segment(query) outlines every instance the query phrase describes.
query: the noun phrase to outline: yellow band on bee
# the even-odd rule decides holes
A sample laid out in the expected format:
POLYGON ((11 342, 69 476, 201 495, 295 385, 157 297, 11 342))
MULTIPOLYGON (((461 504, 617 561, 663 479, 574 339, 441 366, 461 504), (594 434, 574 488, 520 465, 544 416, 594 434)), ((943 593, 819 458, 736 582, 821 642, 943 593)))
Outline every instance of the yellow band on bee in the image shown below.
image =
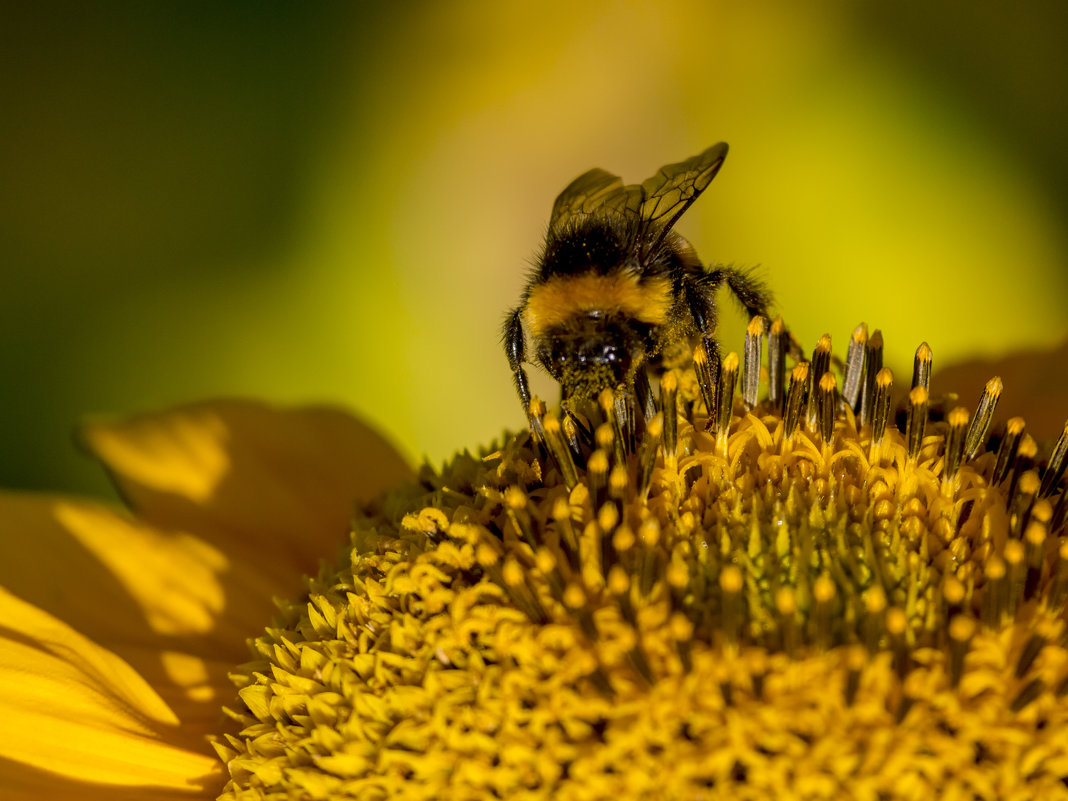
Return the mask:
POLYGON ((540 336, 549 329, 576 317, 599 311, 608 314, 620 314, 647 324, 660 325, 666 321, 671 307, 671 285, 669 279, 658 277, 641 280, 636 276, 623 273, 601 275, 589 273, 576 276, 556 276, 532 288, 529 292, 526 311, 530 334, 540 336))

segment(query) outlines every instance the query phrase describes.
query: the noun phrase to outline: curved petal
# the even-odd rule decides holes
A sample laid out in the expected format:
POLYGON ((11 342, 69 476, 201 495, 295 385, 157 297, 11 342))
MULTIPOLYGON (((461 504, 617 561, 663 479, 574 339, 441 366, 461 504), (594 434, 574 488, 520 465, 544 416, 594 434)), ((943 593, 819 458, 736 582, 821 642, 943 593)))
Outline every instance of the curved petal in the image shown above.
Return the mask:
POLYGON ((0 586, 123 658, 162 695, 188 730, 206 728, 217 723, 220 705, 233 697, 227 669, 248 657, 245 640, 261 629, 275 611, 271 598, 283 589, 262 576, 242 558, 229 558, 217 549, 190 535, 157 531, 103 504, 44 495, 0 493, 0 586))
POLYGON ((181 730, 176 715, 127 663, 42 611, 0 589, 0 681, 6 690, 0 696, 0 754, 0 786, 25 786, 32 776, 20 768, 27 767, 40 779, 43 774, 92 783, 187 791, 194 796, 222 783, 221 765, 202 747, 181 730))
POLYGON ((156 525, 210 535, 225 552, 242 545, 263 571, 274 576, 311 572, 322 556, 331 554, 344 541, 355 503, 368 500, 412 475, 409 467, 384 438, 345 412, 323 406, 281 410, 253 401, 227 400, 183 406, 171 411, 117 423, 89 425, 84 434, 90 448, 112 472, 119 487, 134 509, 156 525))

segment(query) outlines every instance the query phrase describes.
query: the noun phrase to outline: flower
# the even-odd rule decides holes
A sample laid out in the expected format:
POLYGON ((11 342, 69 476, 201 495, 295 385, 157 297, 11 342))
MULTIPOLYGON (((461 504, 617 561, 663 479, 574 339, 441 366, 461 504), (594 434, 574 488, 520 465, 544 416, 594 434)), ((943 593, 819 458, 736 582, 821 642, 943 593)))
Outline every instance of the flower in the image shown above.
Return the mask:
POLYGON ((19 678, 18 725, 49 725, 49 748, 73 729, 82 739, 59 744, 68 768, 57 771, 42 737, 17 747, 24 782, 63 778, 229 799, 450 798, 1068 798, 1068 548, 1063 487, 1068 431, 1044 459, 1019 418, 989 437, 1001 380, 991 379, 972 416, 929 397, 930 350, 922 345, 900 428, 892 416, 893 375, 881 366, 881 336, 856 329, 839 382, 830 368, 829 337, 785 379, 782 325, 769 336, 769 399, 756 403, 763 329, 751 325, 743 360, 730 353, 717 371, 700 348, 692 370, 664 374, 658 412, 646 422, 626 398, 611 395, 561 418, 534 404, 532 427, 479 456, 465 453, 359 510, 339 559, 329 544, 355 491, 351 464, 313 479, 284 456, 281 469, 238 477, 258 461, 232 463, 230 491, 220 491, 220 448, 204 447, 203 425, 183 426, 184 416, 98 430, 91 440, 138 511, 164 535, 108 510, 80 527, 57 515, 72 532, 142 529, 98 551, 125 589, 145 561, 176 563, 134 587, 141 629, 151 630, 152 652, 108 613, 113 630, 94 628, 87 608, 71 630, 32 607, 16 609, 20 638, 57 679, 19 678), (266 598, 318 555, 326 559, 251 642, 252 659, 236 666, 235 644, 266 598), (319 532, 317 544, 290 560, 251 536, 270 531, 286 554, 307 527, 319 532), (211 732, 229 779, 225 785, 189 738, 211 732), (292 501, 258 509, 266 482, 279 475, 292 501), (183 445, 180 459, 146 457, 158 438, 183 445), (143 773, 103 760, 109 753, 146 763, 143 773), (167 603, 161 580, 175 583, 180 603, 167 603), (41 699, 54 689, 63 710, 46 710, 41 699), (219 724, 208 713, 222 703, 230 722, 219 724), (230 659, 236 695, 221 684, 230 659), (222 537, 226 561, 206 538, 222 537), (310 524, 320 502, 333 511, 310 524))

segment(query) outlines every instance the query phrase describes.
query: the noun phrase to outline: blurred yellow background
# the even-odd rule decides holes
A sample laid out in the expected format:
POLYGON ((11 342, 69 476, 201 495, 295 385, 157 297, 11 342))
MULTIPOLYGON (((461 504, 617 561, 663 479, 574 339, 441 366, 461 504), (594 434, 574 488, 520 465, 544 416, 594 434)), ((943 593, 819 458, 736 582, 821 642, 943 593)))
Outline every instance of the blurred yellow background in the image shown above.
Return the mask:
MULTIPOLYGON (((287 402, 324 400, 352 406, 386 432, 414 461, 476 446, 523 422, 499 342, 501 316, 517 299, 556 194, 578 173, 598 165, 635 182, 722 139, 732 146, 723 172, 678 226, 705 260, 755 265, 777 291, 778 307, 807 348, 828 331, 840 351, 860 320, 885 333, 888 364, 907 382, 913 350, 925 338, 940 363, 1054 344, 1068 335, 1068 152, 1065 148, 1068 6, 1050 1, 998 11, 963 2, 847 3, 467 2, 366 4, 4 3, 0 39, 0 485, 103 491, 104 479, 70 444, 70 431, 86 414, 135 412, 209 395, 242 394, 287 402)), ((739 348, 743 322, 731 306, 721 333, 727 350, 739 348)), ((983 383, 959 388, 968 402, 983 383)))

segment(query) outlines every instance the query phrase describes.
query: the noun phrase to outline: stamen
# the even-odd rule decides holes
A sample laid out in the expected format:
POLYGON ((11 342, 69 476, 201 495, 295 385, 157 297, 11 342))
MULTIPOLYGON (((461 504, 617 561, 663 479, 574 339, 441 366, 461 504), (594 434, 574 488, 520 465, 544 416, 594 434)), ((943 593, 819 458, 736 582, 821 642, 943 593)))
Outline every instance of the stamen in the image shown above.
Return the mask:
POLYGON ((816 431, 819 420, 819 400, 818 383, 826 372, 830 370, 831 346, 831 338, 829 334, 824 334, 818 341, 814 350, 809 373, 810 383, 808 398, 808 408, 806 418, 806 427, 811 431, 816 431))
POLYGON ((535 396, 531 400, 528 407, 528 418, 532 432, 537 443, 545 442, 545 437, 543 427, 543 419, 546 412, 546 406, 540 399, 535 396))
POLYGON ((1035 631, 1030 637, 1021 650, 1014 672, 1015 678, 1022 679, 1026 674, 1042 650, 1048 642, 1048 639, 1040 632, 1035 631))
POLYGON ((715 421, 716 445, 717 451, 722 455, 726 456, 726 446, 732 415, 733 398, 739 369, 739 359, 736 353, 731 352, 724 359, 720 376, 720 383, 717 395, 718 406, 716 410, 715 421))
POLYGON ((1027 470, 1021 475, 1017 485, 1017 491, 1012 497, 1010 512, 1011 531, 1015 537, 1020 537, 1025 530, 1029 522, 1032 508, 1040 488, 1040 481, 1036 470, 1027 470))
POLYGON ((900 680, 904 680, 911 666, 908 643, 907 644, 908 622, 907 615, 903 609, 895 606, 888 609, 885 616, 885 626, 893 659, 895 672, 900 680))
POLYGON ((602 448, 598 448, 590 456, 587 468, 589 492, 594 508, 600 508, 607 496, 607 478, 610 467, 608 455, 602 448))
POLYGON ((1041 501, 1036 504, 1032 514, 1032 519, 1025 532, 1024 538, 1027 569, 1023 591, 1025 599, 1029 600, 1035 597, 1041 578, 1044 560, 1049 518, 1052 511, 1047 501, 1041 501))
POLYGON ((626 444, 625 424, 617 404, 617 395, 610 388, 606 388, 598 395, 598 403, 607 421, 597 428, 595 432, 595 440, 598 446, 612 454, 614 464, 619 464, 625 462, 628 450, 626 444), (607 428, 607 434, 604 433, 607 428))
POLYGON ((965 435, 969 420, 968 411, 963 407, 956 407, 949 413, 947 420, 949 427, 946 438, 946 446, 942 482, 942 492, 947 497, 952 497, 956 488, 956 481, 962 458, 965 439, 965 435))
POLYGON ((1066 422, 1064 429, 1052 453, 1047 467, 1044 473, 1040 493, 1043 497, 1049 495, 1060 482, 1066 468, 1068 449, 1068 422, 1066 422))
POLYGON ((990 628, 995 628, 1001 625, 1007 606, 1008 589, 1007 582, 1007 566, 1004 560, 995 554, 989 558, 983 568, 983 576, 984 582, 982 590, 981 617, 983 624, 990 628))
MULTIPOLYGON (((661 376, 661 406, 663 413, 663 441, 665 469, 672 473, 677 472, 677 426, 678 420, 677 405, 677 378, 674 372, 670 371, 661 376)), ((708 414, 712 415, 711 406, 708 414)))
POLYGON ((556 524, 559 544, 567 557, 572 570, 577 571, 580 567, 580 550, 579 539, 572 522, 570 505, 566 497, 559 497, 554 503, 552 509, 552 516, 556 524))
POLYGON ((969 461, 975 458, 980 448, 984 444, 1003 386, 1001 378, 996 376, 987 382, 977 408, 975 416, 969 429, 964 448, 964 458, 969 461))
POLYGON ((581 434, 577 423, 573 415, 569 413, 565 413, 561 422, 561 425, 573 460, 577 467, 581 468, 585 467, 585 461, 583 457, 581 445, 581 434))
POLYGON ((758 397, 762 344, 765 331, 765 319, 761 316, 753 316, 746 330, 744 344, 744 356, 742 390, 743 403, 746 411, 750 411, 756 406, 758 397))
POLYGON ((1046 608, 1057 613, 1063 612, 1065 604, 1068 599, 1068 538, 1061 543, 1057 551, 1056 565, 1054 569, 1046 608))
POLYGON ((739 643, 742 626, 743 609, 741 593, 744 585, 744 579, 741 571, 736 565, 727 565, 720 574, 719 581, 722 597, 722 627, 728 642, 736 647, 739 643))
POLYGON ((819 382, 818 410, 819 416, 819 429, 825 448, 830 446, 833 439, 835 418, 837 410, 837 384, 835 375, 829 371, 824 373, 819 382))
POLYGON ((786 354, 789 346, 787 329, 780 315, 771 323, 768 340, 769 405, 777 411, 782 411, 784 399, 785 371, 786 354))
POLYGON ((797 599, 793 588, 784 586, 779 588, 775 594, 775 606, 779 617, 778 625, 782 649, 787 654, 793 656, 796 651, 799 640, 799 635, 796 617, 798 609, 797 599))
POLYGON ((866 347, 864 384, 861 399, 859 417, 859 425, 863 426, 871 423, 877 376, 883 366, 883 339, 881 331, 877 329, 868 340, 866 347))
POLYGON ((511 486, 505 490, 504 496, 506 513, 520 537, 525 542, 533 549, 537 549, 540 544, 534 534, 530 517, 527 511, 527 504, 528 500, 525 492, 519 486, 511 486))
POLYGON ((848 347, 843 376, 842 398, 845 403, 855 411, 859 409, 859 402, 865 375, 865 366, 866 348, 868 340, 868 330, 866 324, 862 323, 853 330, 848 347))
POLYGON ((909 462, 914 464, 918 459, 924 437, 928 414, 928 391, 922 386, 917 386, 910 392, 906 434, 908 446, 908 456, 909 462))
POLYGON ((872 411, 872 425, 871 448, 873 460, 876 449, 882 443, 887 423, 889 419, 893 387, 893 373, 890 368, 881 368, 876 376, 875 383, 875 395, 872 411))
MULTIPOLYGON (((659 412, 647 423, 645 433, 639 455, 638 495, 643 501, 647 499, 657 455, 664 429, 664 412, 659 412)), ((673 473, 676 469, 677 465, 673 465, 669 468, 673 473)), ((667 463, 667 457, 665 452, 665 463, 667 463)), ((673 449, 672 456, 676 457, 673 449)), ((673 413, 671 418, 676 418, 673 413)))
POLYGON ((813 616, 816 646, 822 650, 830 648, 833 643, 833 632, 832 628, 833 604, 837 591, 834 581, 825 573, 819 576, 813 584, 812 594, 815 604, 813 616))
POLYGON ((1021 689, 1010 705, 1010 708, 1015 714, 1021 711, 1028 705, 1039 697, 1046 688, 1045 682, 1039 678, 1035 678, 1021 689))
POLYGON ((1020 417, 1014 417, 1007 421, 1005 434, 998 450, 996 461, 991 481, 995 484, 1000 484, 1005 478, 1016 461, 1017 453, 1025 427, 1025 420, 1020 417))
POLYGON ((914 360, 914 367, 912 379, 912 389, 921 386, 929 393, 930 389, 930 378, 932 366, 933 355, 930 347, 926 342, 922 342, 916 352, 914 360))
POLYGON ((784 440, 792 439, 808 403, 809 374, 810 362, 800 362, 792 369, 783 425, 784 440))
POLYGON ((696 346, 693 356, 693 361, 695 373, 708 416, 711 421, 714 417, 717 404, 717 392, 720 376, 720 367, 719 360, 711 358, 703 341, 696 346))
POLYGON ((546 445, 560 472, 562 480, 569 491, 573 489, 578 483, 577 471, 566 441, 559 419, 550 412, 543 421, 543 434, 546 445))
POLYGON ((1010 618, 1016 615, 1026 576, 1026 551, 1020 540, 1012 539, 1005 544, 1004 557, 1007 568, 1007 576, 1006 613, 1010 618))

